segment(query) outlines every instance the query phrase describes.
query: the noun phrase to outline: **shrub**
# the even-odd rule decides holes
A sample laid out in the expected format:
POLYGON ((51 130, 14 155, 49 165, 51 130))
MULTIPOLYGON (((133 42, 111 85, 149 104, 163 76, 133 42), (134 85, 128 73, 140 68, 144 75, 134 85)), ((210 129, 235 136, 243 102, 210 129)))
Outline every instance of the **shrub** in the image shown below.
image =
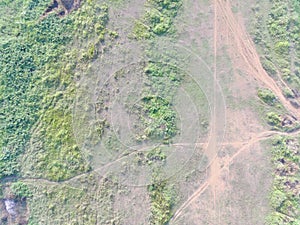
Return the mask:
POLYGON ((281 126, 281 119, 279 115, 273 112, 269 112, 268 114, 267 112, 267 122, 271 125, 277 127, 277 128, 281 126))
POLYGON ((289 42, 287 41, 279 41, 281 42, 277 42, 275 45, 275 51, 277 54, 284 55, 288 54, 289 50, 289 42))
POLYGON ((261 89, 259 90, 258 91, 258 97, 264 102, 269 105, 273 106, 277 101, 277 99, 275 95, 271 90, 267 89, 261 89))
POLYGON ((17 198, 21 198, 21 199, 29 197, 33 196, 32 195, 32 193, 26 184, 20 181, 14 183, 12 183, 10 187, 12 191, 12 192, 17 198))

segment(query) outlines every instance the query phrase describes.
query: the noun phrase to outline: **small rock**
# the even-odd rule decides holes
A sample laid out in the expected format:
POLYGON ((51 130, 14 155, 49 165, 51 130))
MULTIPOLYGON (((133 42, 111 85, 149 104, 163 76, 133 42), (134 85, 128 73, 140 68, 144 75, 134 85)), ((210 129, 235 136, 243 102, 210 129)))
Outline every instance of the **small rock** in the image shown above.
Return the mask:
POLYGON ((15 207, 16 205, 14 201, 9 199, 8 199, 4 201, 6 209, 6 210, 11 216, 15 216, 16 214, 15 207))

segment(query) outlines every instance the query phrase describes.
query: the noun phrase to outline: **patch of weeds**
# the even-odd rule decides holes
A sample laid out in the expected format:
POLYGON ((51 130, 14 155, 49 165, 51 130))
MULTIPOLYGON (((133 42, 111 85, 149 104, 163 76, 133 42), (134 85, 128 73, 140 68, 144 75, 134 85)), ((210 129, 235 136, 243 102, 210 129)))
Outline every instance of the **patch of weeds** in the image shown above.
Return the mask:
POLYGON ((149 63, 148 63, 144 70, 147 75, 152 78, 157 77, 166 77, 177 84, 182 80, 182 77, 180 75, 180 73, 177 68, 170 65, 165 65, 161 63, 157 63, 151 62, 149 63))
POLYGON ((109 125, 106 119, 102 120, 100 120, 96 121, 96 131, 100 138, 102 138, 102 137, 104 133, 105 129, 109 127, 109 125))
POLYGON ((154 162, 158 161, 163 162, 165 161, 167 156, 166 155, 164 152, 162 152, 161 148, 157 147, 158 148, 155 148, 148 152, 146 156, 146 163, 148 163, 150 165, 154 162))
POLYGON ((300 209, 299 204, 300 199, 299 194, 300 194, 299 171, 300 154, 299 149, 299 143, 294 138, 278 136, 273 139, 272 146, 272 160, 274 167, 274 178, 272 190, 270 194, 270 205, 273 211, 270 214, 267 219, 267 224, 299 224, 300 209))
POLYGON ((257 95, 258 93, 258 96, 262 101, 271 106, 273 106, 278 102, 276 97, 274 93, 271 90, 267 89, 259 89, 257 95))
POLYGON ((133 32, 134 38, 139 39, 137 40, 144 39, 150 39, 156 35, 161 36, 159 35, 164 35, 172 32, 173 26, 173 21, 177 14, 179 9, 182 4, 182 0, 166 0, 162 1, 158 0, 148 0, 148 4, 150 9, 147 10, 144 16, 140 21, 136 21, 134 27, 133 32))
POLYGON ((114 134, 109 135, 106 139, 103 140, 105 148, 109 150, 115 151, 117 152, 121 150, 122 148, 122 144, 116 135, 116 134, 112 133, 114 134))
POLYGON ((270 60, 265 58, 262 58, 261 61, 263 67, 270 76, 273 77, 277 75, 277 71, 276 68, 270 60))
POLYGON ((159 63, 149 62, 145 67, 144 71, 150 82, 149 84, 150 88, 149 96, 150 95, 155 95, 159 94, 159 96, 160 96, 171 102, 173 97, 183 78, 183 76, 181 73, 177 68, 167 64, 159 63))
POLYGON ((40 156, 38 164, 37 169, 42 172, 43 176, 51 180, 60 181, 68 178, 80 173, 88 171, 89 168, 86 164, 73 136, 72 121, 72 115, 70 111, 65 110, 61 109, 54 108, 46 111, 42 120, 42 127, 40 130, 41 135, 44 140, 43 146, 44 144, 45 153, 40 156))
POLYGON ((142 98, 141 105, 138 109, 143 128, 143 134, 140 136, 144 137, 157 140, 162 140, 168 142, 170 138, 174 137, 177 133, 176 122, 176 114, 171 105, 170 102, 167 101, 158 96, 150 96, 142 98))
POLYGON ((291 98, 289 99, 294 98, 295 98, 295 96, 293 92, 288 88, 284 88, 283 91, 283 93, 286 98, 291 98))
POLYGON ((140 21, 136 21, 134 25, 133 31, 134 35, 135 38, 138 39, 150 39, 152 36, 151 32, 151 28, 147 25, 140 21))
POLYGON ((270 76, 275 76, 274 69, 276 69, 281 77, 290 84, 293 89, 297 89, 300 88, 300 79, 299 74, 300 68, 297 59, 300 54, 300 50, 299 46, 300 42, 300 27, 299 20, 300 16, 299 3, 298 1, 278 0, 272 0, 271 8, 268 12, 268 15, 264 16, 265 11, 259 12, 259 6, 257 9, 257 16, 255 36, 257 43, 264 51, 268 60, 263 60, 262 62, 263 66, 270 76), (261 21, 261 17, 266 18, 261 21), (276 68, 273 66, 276 65, 276 68))
POLYGON ((151 224, 159 224, 163 225, 168 223, 172 216, 172 209, 176 201, 174 188, 172 186, 168 185, 166 181, 162 181, 160 182, 156 182, 150 185, 148 185, 148 189, 151 201, 151 224))
POLYGON ((88 42, 92 39, 95 39, 96 42, 102 42, 105 40, 105 36, 107 32, 107 30, 106 26, 108 22, 109 18, 108 11, 108 5, 104 4, 100 5, 91 1, 92 2, 86 2, 88 3, 82 5, 78 11, 73 15, 72 15, 74 19, 74 29, 76 32, 75 34, 77 38, 83 41, 88 42))
POLYGON ((24 199, 30 197, 32 197, 32 192, 26 184, 20 181, 18 181, 13 183, 12 183, 10 187, 10 188, 12 192, 16 197, 20 199, 24 199))
POLYGON ((272 112, 268 112, 266 116, 267 116, 267 120, 268 124, 269 124, 275 128, 279 129, 281 126, 281 120, 280 116, 276 113, 272 112))

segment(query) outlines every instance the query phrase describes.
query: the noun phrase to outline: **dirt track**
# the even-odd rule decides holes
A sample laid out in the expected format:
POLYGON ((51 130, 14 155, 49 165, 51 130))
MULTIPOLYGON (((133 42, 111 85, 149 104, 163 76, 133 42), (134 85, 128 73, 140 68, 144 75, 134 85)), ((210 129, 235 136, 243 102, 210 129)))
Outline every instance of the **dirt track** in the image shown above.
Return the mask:
MULTIPOLYGON (((222 168, 220 167, 219 166, 218 171, 211 171, 214 172, 218 172, 216 173, 211 173, 211 175, 208 179, 208 180, 203 183, 177 210, 174 214, 173 218, 172 218, 171 222, 175 222, 182 214, 184 210, 200 196, 203 192, 207 190, 208 187, 212 187, 214 192, 216 187, 214 187, 218 184, 219 174, 220 174, 222 170, 224 170, 228 169, 230 165, 237 156, 248 149, 254 144, 267 139, 275 135, 286 135, 286 133, 274 131, 266 131, 259 134, 254 137, 248 142, 243 144, 243 145, 238 151, 225 161, 225 163, 222 168)), ((208 167, 209 169, 217 160, 218 162, 217 156, 214 160, 208 167)), ((295 135, 299 135, 300 131, 296 132, 292 134, 288 134, 293 136, 295 135)))
MULTIPOLYGON (((243 58, 248 70, 249 75, 255 77, 259 81, 263 83, 267 88, 271 89, 278 98, 285 108, 298 119, 300 119, 300 111, 293 107, 290 103, 284 96, 280 88, 276 82, 271 78, 263 68, 258 55, 254 44, 251 38, 242 24, 241 25, 234 16, 232 11, 230 1, 222 0, 214 0, 215 8, 215 12, 222 23, 223 26, 227 26, 229 28, 234 39, 232 44, 236 52, 243 58)), ((289 89, 289 87, 282 81, 285 87, 289 89)))
MULTIPOLYGON (((239 55, 242 59, 243 67, 250 77, 251 75, 264 86, 272 90, 287 111, 297 118, 299 121, 300 117, 300 111, 293 107, 290 103, 284 96, 280 88, 277 84, 267 73, 263 68, 253 42, 243 25, 235 17, 232 11, 232 8, 229 0, 214 0, 214 6, 214 78, 215 87, 217 84, 217 68, 216 64, 218 35, 228 36, 233 37, 230 44, 230 50, 233 54, 230 56, 239 55), (221 29, 225 27, 227 29, 221 29)), ((219 159, 216 155, 217 149, 212 152, 206 152, 211 163, 207 166, 210 170, 210 176, 177 210, 174 214, 170 222, 172 224, 183 215, 183 211, 201 195, 206 190, 210 187, 214 197, 216 196, 216 189, 219 183, 219 177, 222 170, 227 169, 234 159, 242 152, 246 150, 255 143, 268 139, 274 135, 285 135, 287 133, 270 131, 265 131, 252 137, 249 141, 239 148, 237 152, 225 161, 225 165, 221 168, 219 159)), ((216 135, 214 116, 215 117, 217 112, 213 112, 212 125, 210 136, 209 138, 213 140, 216 135)), ((283 85, 287 88, 289 87, 282 81, 283 85)), ((300 132, 297 132, 293 134, 294 136, 300 132)), ((214 205, 215 207, 215 199, 213 199, 214 205)), ((217 147, 214 141, 215 145, 213 147, 217 147)), ((226 143, 221 143, 222 145, 226 143)))

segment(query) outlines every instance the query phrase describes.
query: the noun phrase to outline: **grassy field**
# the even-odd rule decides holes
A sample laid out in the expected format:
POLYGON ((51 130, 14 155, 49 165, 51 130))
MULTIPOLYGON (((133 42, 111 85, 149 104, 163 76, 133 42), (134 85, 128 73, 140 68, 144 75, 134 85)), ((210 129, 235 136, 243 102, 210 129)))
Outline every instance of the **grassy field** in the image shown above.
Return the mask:
POLYGON ((286 103, 297 110, 300 106, 299 28, 300 8, 298 0, 234 1, 130 0, 96 1, 2 0, 0 4, 0 119, 0 224, 169 224, 222 224, 280 224, 299 224, 300 213, 299 204, 299 118, 286 108, 286 103), (274 83, 255 75, 260 63, 274 83), (243 34, 243 21, 247 25, 245 32, 249 31, 251 38, 243 34), (254 58, 256 47, 258 54, 258 61, 254 58), (278 91, 284 95, 282 100, 278 95, 278 91), (250 48, 253 39, 255 49, 250 48))

